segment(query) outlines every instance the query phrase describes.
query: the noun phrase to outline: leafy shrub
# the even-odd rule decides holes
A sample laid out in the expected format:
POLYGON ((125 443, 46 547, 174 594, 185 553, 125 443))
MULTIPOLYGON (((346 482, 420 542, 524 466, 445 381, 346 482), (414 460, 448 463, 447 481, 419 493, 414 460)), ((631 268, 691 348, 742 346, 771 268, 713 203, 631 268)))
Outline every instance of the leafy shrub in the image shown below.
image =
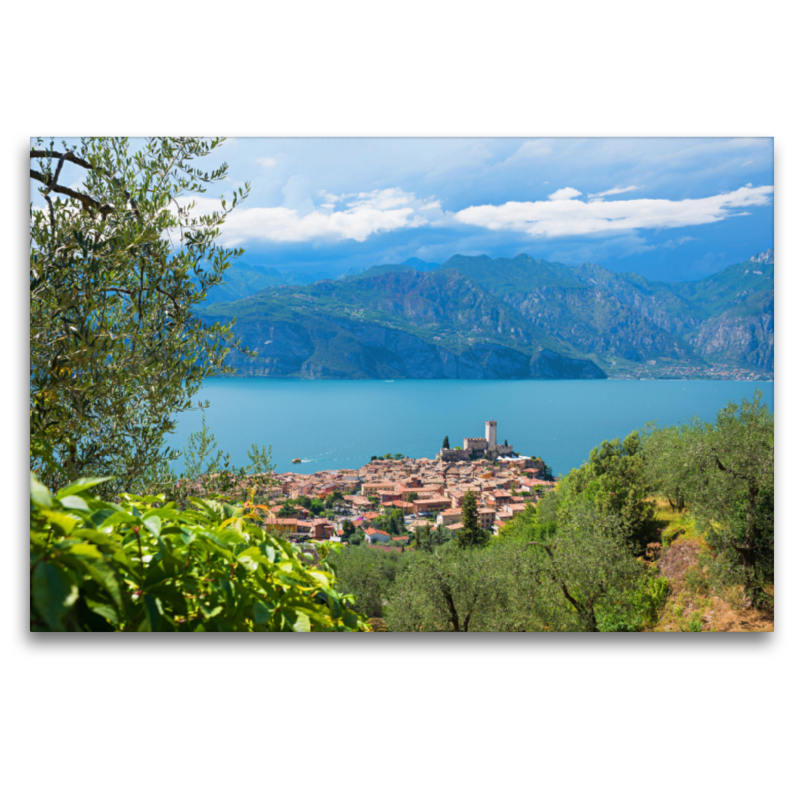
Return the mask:
POLYGON ((290 543, 263 530, 246 507, 209 500, 193 500, 185 510, 164 501, 164 495, 140 497, 122 494, 116 503, 95 498, 91 490, 107 479, 81 478, 54 495, 31 474, 30 521, 31 631, 364 631, 364 621, 345 604, 351 599, 339 592, 326 560, 327 550, 305 555, 290 543))
POLYGON ((698 564, 690 567, 685 574, 685 580, 688 588, 696 594, 707 594, 709 590, 709 586, 707 578, 702 566, 698 564))
POLYGON ((602 608, 598 613, 598 629, 607 632, 634 632, 656 625, 670 590, 667 578, 659 577, 657 568, 650 567, 634 589, 623 593, 612 593, 603 604, 602 608))
POLYGON ((347 593, 347 603, 358 613, 373 618, 383 617, 384 609, 384 599, 397 576, 402 570, 405 559, 398 550, 382 550, 363 547, 348 547, 333 554, 330 559, 330 566, 334 572, 341 588, 347 593))
POLYGON ((702 632, 702 620, 700 611, 694 611, 691 616, 688 625, 688 632, 702 632))
POLYGON ((684 528, 679 526, 670 526, 662 532, 661 543, 664 550, 666 550, 678 537, 686 532, 684 528))

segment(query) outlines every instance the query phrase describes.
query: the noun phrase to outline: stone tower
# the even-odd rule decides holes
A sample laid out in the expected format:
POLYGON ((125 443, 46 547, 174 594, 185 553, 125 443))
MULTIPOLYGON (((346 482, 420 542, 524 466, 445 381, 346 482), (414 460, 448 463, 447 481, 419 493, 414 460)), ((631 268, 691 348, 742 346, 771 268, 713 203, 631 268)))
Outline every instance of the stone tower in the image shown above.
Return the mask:
POLYGON ((487 420, 485 426, 485 437, 490 448, 497 446, 497 422, 493 420, 487 420))

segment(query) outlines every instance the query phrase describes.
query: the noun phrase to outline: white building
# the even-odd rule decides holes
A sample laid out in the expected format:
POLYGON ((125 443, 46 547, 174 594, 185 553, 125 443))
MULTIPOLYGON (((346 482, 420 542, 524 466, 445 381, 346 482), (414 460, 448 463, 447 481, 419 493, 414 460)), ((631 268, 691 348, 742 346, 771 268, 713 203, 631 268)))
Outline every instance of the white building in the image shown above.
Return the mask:
POLYGON ((513 445, 497 445, 497 421, 488 419, 485 424, 485 437, 479 438, 463 438, 463 449, 459 450, 454 448, 440 450, 438 457, 443 461, 471 460, 471 458, 484 457, 492 460, 502 456, 510 456, 513 452, 513 445))

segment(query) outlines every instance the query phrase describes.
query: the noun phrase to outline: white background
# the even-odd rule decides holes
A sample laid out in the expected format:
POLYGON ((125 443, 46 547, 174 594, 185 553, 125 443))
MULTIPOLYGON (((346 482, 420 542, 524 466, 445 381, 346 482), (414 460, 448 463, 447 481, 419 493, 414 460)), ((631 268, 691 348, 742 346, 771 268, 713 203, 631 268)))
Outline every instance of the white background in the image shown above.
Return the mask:
POLYGON ((795 503, 797 426, 793 416, 798 250, 797 26, 787 2, 578 2, 546 4, 504 2, 162 3, 17 3, 4 9, 2 136, 7 178, 2 217, 6 262, 2 321, 7 363, 3 421, 4 533, 9 541, 2 567, 3 607, 10 612, 3 627, 3 786, 7 797, 203 798, 208 797, 524 797, 783 798, 797 790, 790 766, 797 753, 797 589, 792 585, 798 559, 795 503), (57 134, 365 135, 774 135, 776 166, 778 505, 777 632, 770 635, 559 636, 145 637, 33 636, 27 632, 28 573, 25 567, 27 308, 26 284, 29 136, 57 134))

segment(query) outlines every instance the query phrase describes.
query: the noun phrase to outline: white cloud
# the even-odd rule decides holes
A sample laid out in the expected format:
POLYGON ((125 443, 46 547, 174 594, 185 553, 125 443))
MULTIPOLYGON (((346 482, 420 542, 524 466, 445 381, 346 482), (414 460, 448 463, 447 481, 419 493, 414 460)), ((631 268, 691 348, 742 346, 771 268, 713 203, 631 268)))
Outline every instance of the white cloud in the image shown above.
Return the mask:
POLYGON ((644 188, 643 186, 638 186, 633 185, 623 188, 613 188, 600 193, 588 194, 589 199, 597 198, 624 193, 637 190, 644 188))
POLYGON ((256 159, 258 164, 264 167, 271 168, 276 166, 278 162, 275 158, 267 157, 260 157, 256 159))
POLYGON ((570 187, 566 187, 566 188, 558 190, 548 196, 550 201, 570 200, 582 195, 582 192, 570 187))
POLYGON ((526 233, 534 238, 547 238, 563 236, 608 233, 641 229, 663 229, 713 223, 734 215, 748 213, 734 209, 770 205, 773 186, 754 187, 748 184, 734 191, 709 197, 676 201, 661 199, 642 199, 606 201, 600 198, 589 202, 574 199, 576 190, 569 188, 552 193, 548 201, 524 202, 510 202, 497 206, 492 205, 474 206, 462 210, 452 216, 459 222, 494 230, 509 230, 526 233))
MULTIPOLYGON (((316 193, 325 202, 307 212, 286 206, 259 208, 236 208, 229 216, 222 228, 221 242, 227 246, 237 246, 245 242, 266 241, 285 243, 307 241, 319 238, 364 241, 371 235, 400 229, 421 227, 444 216, 438 202, 433 198, 420 199, 412 192, 405 192, 397 187, 346 195, 336 196, 324 191, 316 193), (342 209, 334 210, 341 203, 342 209)), ((196 203, 193 216, 220 209, 219 201, 201 197, 183 199, 183 206, 194 199, 196 203)))
POLYGON ((671 239, 663 243, 662 247, 673 249, 688 242, 693 241, 699 241, 698 237, 683 236, 676 239, 671 239))

